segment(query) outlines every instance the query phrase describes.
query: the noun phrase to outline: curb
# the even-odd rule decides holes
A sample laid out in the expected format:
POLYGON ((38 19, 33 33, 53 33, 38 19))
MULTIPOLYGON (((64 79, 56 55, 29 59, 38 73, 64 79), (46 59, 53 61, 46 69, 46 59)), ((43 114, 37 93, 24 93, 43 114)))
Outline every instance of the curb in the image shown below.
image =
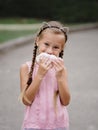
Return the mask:
POLYGON ((11 40, 0 45, 0 53, 2 53, 6 51, 9 51, 18 47, 28 44, 32 43, 32 42, 34 38, 34 36, 33 35, 29 35, 29 36, 17 38, 18 39, 11 40))
MULTIPOLYGON (((34 37, 34 35, 28 35, 30 36, 22 37, 17 39, 11 40, 0 45, 0 53, 4 53, 3 52, 11 50, 17 48, 15 47, 19 47, 27 44, 33 43, 34 37)), ((95 24, 88 24, 73 26, 69 27, 70 29, 69 33, 75 33, 73 32, 88 30, 93 29, 97 29, 98 27, 98 23, 93 23, 95 24)))
POLYGON ((97 29, 98 27, 98 23, 93 23, 95 24, 88 24, 80 25, 72 26, 70 29, 69 33, 80 31, 90 30, 93 29, 97 29))

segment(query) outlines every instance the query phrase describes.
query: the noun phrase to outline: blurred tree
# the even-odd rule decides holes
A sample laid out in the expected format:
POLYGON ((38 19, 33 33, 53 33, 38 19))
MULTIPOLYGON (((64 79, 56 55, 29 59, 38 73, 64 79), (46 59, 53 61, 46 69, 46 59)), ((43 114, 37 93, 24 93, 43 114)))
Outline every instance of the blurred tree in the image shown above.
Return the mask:
POLYGON ((33 17, 34 18, 49 19, 60 20, 66 22, 94 22, 98 21, 98 0, 64 0, 30 0, 0 0, 0 17, 25 17, 29 18, 33 17))

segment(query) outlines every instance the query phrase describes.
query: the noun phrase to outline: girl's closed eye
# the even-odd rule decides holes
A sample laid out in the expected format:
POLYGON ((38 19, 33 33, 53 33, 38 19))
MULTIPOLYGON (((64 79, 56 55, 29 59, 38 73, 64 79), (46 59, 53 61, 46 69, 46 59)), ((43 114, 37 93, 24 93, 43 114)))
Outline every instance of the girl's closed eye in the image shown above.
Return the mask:
POLYGON ((59 49, 59 47, 57 46, 52 47, 55 49, 59 49))
POLYGON ((44 46, 49 46, 49 44, 47 43, 43 43, 46 45, 44 46))

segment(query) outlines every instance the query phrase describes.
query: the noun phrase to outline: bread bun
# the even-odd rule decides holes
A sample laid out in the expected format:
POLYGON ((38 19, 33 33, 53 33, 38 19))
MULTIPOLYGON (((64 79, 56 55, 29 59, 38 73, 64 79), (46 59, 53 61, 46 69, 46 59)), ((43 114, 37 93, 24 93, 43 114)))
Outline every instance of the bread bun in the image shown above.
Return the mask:
POLYGON ((36 58, 36 62, 39 63, 40 59, 42 59, 44 57, 50 58, 48 59, 52 61, 58 58, 54 55, 51 55, 46 53, 43 53, 39 54, 36 58))

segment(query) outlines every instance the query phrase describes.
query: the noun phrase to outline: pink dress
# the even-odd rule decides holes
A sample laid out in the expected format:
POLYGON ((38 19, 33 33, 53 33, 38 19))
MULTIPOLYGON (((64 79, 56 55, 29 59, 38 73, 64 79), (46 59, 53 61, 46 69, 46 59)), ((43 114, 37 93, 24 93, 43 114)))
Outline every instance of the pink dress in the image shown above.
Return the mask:
MULTIPOLYGON (((54 93, 57 89, 58 91, 57 81, 55 75, 55 70, 53 68, 49 70, 43 79, 40 85, 38 93, 36 95, 35 99, 32 104, 31 106, 26 106, 25 112, 24 115, 24 119, 22 127, 22 130, 32 130, 36 129, 41 130, 57 130, 55 129, 62 130, 68 130, 69 122, 68 114, 67 111, 66 107, 61 104, 59 96, 57 98, 57 113, 56 115, 53 101, 54 103, 54 93)), ((33 72, 32 79, 35 76, 38 69, 38 64, 35 64, 34 70, 33 72)), ((30 71, 31 62, 27 62, 29 69, 30 71)))

